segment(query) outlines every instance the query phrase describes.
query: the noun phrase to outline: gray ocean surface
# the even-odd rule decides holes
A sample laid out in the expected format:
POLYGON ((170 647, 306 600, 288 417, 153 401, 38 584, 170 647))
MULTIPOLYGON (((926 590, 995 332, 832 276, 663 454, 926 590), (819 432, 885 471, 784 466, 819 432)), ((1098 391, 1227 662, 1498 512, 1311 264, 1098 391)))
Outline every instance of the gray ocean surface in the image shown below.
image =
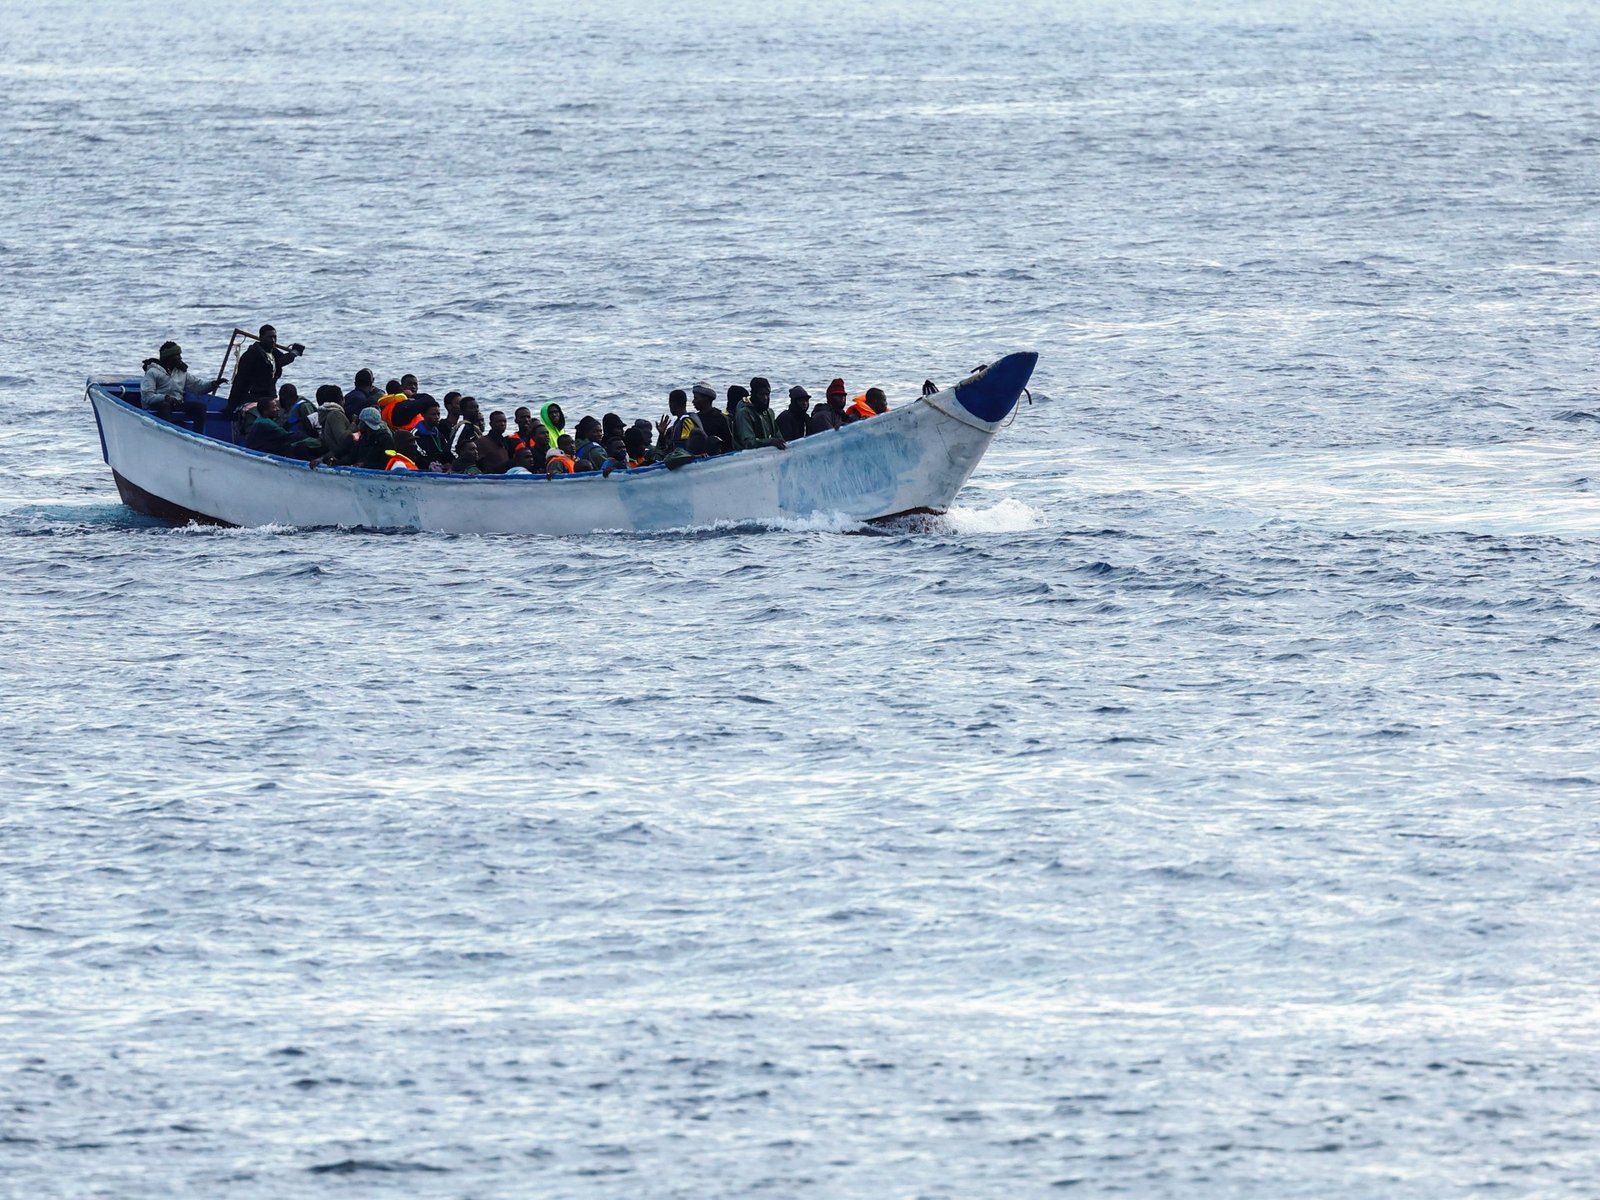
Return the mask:
POLYGON ((1538 1197, 1600 1195, 1600 406, 1593 367, 1600 312, 1600 18, 1591 4, 821 3, 146 3, 0 3, 0 1197, 262 1197, 1538 1197), (484 399, 655 418, 669 388, 706 380, 885 386, 894 405, 1013 348, 1042 353, 1033 393, 949 515, 864 528, 842 519, 569 540, 169 529, 120 507, 81 391, 86 374, 127 371, 170 336, 209 369, 233 326, 270 322, 311 349, 285 376, 306 391, 369 366, 484 399))

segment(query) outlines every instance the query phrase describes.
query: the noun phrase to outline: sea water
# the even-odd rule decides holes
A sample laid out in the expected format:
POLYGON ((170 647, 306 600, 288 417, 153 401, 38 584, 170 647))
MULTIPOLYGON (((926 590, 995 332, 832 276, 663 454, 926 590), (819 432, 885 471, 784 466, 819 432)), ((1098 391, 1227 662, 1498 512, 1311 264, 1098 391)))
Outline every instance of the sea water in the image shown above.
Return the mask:
POLYGON ((1600 24, 1588 4, 733 3, 43 3, 7 2, 0 21, 0 1194, 31 1197, 1021 1197, 1594 1196, 1600 1189, 1600 683, 1600 410, 1593 370, 1600 296, 1600 24), (1013 348, 1041 352, 1032 393, 948 515, 863 528, 843 519, 557 540, 166 528, 120 508, 81 389, 89 373, 131 374, 168 337, 213 372, 231 328, 269 322, 309 351, 285 376, 306 391, 367 366, 504 408, 556 398, 570 411, 657 417, 668 389, 697 381, 883 385, 896 406, 1013 348))

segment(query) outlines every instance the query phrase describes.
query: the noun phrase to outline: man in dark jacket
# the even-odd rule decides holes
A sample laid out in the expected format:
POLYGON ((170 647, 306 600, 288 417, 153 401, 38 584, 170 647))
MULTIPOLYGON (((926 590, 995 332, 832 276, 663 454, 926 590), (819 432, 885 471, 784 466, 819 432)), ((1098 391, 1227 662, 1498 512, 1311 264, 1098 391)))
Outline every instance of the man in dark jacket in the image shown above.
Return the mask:
POLYGON ((776 427, 780 435, 787 441, 794 441, 807 435, 809 422, 810 396, 803 387, 797 385, 790 390, 788 408, 776 416, 776 427))
POLYGON ((308 461, 319 456, 323 448, 320 438, 298 437, 289 433, 280 420, 281 410, 277 396, 269 396, 257 402, 256 419, 249 428, 245 444, 248 449, 308 461))
POLYGON ((808 433, 812 434, 840 428, 844 423, 844 412, 846 404, 846 393, 842 379, 835 379, 829 386, 826 396, 826 403, 817 405, 813 409, 808 426, 808 433))
POLYGON ((361 410, 367 407, 376 407, 379 399, 383 394, 376 385, 374 372, 368 368, 362 368, 355 376, 353 389, 344 394, 343 401, 346 413, 351 423, 355 422, 361 410))
POLYGON ((702 428, 710 440, 711 446, 709 453, 716 455, 734 450, 732 430, 724 413, 716 407, 716 391, 705 382, 694 384, 692 391, 694 407, 701 420, 702 428))
POLYGON ((297 343, 288 348, 278 347, 275 328, 265 324, 259 331, 259 340, 241 354, 226 410, 230 416, 242 405, 275 396, 283 367, 294 361, 304 353, 304 346, 297 343))

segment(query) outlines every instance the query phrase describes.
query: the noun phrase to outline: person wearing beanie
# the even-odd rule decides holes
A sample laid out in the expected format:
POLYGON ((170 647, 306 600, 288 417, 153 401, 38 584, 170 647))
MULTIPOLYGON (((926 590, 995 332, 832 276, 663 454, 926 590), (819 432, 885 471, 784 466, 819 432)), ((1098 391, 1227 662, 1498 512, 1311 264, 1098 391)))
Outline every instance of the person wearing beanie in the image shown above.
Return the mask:
POLYGON ((174 407, 180 409, 194 432, 204 435, 207 403, 198 397, 211 394, 222 379, 203 387, 191 377, 178 343, 169 340, 160 347, 158 357, 144 360, 140 389, 140 406, 168 423, 180 424, 173 414, 174 407))
POLYGON ((701 382, 694 385, 692 392, 694 406, 700 420, 701 428, 707 439, 706 454, 715 455, 731 452, 734 448, 732 430, 724 413, 716 407, 717 392, 706 383, 701 382))
POLYGON ((797 385, 790 390, 788 408, 776 416, 776 427, 779 435, 787 441, 793 441, 806 436, 808 432, 810 403, 810 397, 804 388, 797 385))
POLYGON ((811 413, 808 424, 808 434, 814 434, 835 430, 842 427, 846 396, 842 379, 835 379, 829 386, 824 403, 816 404, 811 413))

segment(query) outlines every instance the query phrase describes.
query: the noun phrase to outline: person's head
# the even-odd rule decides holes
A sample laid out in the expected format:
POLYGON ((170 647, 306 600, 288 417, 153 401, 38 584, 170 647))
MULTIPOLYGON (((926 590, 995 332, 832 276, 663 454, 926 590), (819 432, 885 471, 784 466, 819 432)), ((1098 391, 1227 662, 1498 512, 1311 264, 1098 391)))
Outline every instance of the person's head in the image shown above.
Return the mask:
POLYGON ((536 452, 530 447, 523 447, 517 451, 513 458, 513 465, 533 472, 542 469, 536 452))
POLYGON ((669 393, 668 402, 669 412, 674 416, 680 416, 684 414, 687 408, 688 399, 684 389, 674 389, 669 393))
POLYGON ((174 341, 166 341, 159 349, 159 361, 165 369, 175 367, 182 362, 181 346, 174 341))
POLYGON ((263 325, 258 331, 258 338, 260 343, 265 347, 270 349, 276 347, 277 343, 277 335, 274 327, 270 325, 263 325))
POLYGON ((402 393, 402 384, 400 380, 396 379, 391 379, 386 383, 385 392, 386 395, 396 395, 402 393))
POLYGON ((612 437, 604 443, 607 456, 611 459, 618 462, 626 462, 628 454, 624 438, 620 437, 612 437))
POLYGON ((709 438, 702 430, 697 429, 689 435, 686 444, 686 448, 693 455, 698 456, 709 455, 711 448, 709 438))
POLYGON ((460 391, 451 391, 446 393, 443 399, 444 411, 452 418, 459 414, 462 397, 460 391))
POLYGON ((278 394, 278 401, 282 409, 292 409, 299 399, 298 391, 295 385, 291 383, 285 383, 280 386, 278 394))
POLYGON ((359 412, 357 420, 363 430, 375 432, 383 428, 384 422, 381 412, 378 408, 369 406, 359 412))
POLYGON ((562 409, 557 403, 551 403, 545 406, 545 418, 551 426, 558 431, 565 430, 565 417, 562 409))
POLYGON ((490 430, 496 434, 503 434, 507 426, 507 416, 503 411, 497 410, 490 413, 489 424, 490 430))
POLYGON ((419 389, 419 382, 417 378, 414 374, 407 373, 402 376, 400 382, 400 390, 404 392, 411 397, 415 397, 419 389))
POLYGON ((369 368, 363 368, 356 373, 354 380, 355 389, 366 390, 374 386, 375 378, 373 371, 369 368))
POLYGON ((694 408, 702 413, 714 406, 716 399, 716 391, 705 382, 699 382, 694 385, 692 391, 694 408))
POLYGON ((770 396, 771 392, 770 383, 766 377, 757 376, 750 379, 749 394, 752 399, 759 394, 770 396))
POLYGON ((575 453, 575 442, 570 434, 563 433, 558 437, 557 446, 561 453, 569 456, 575 453))
POLYGON ((648 443, 652 443, 656 435, 655 428, 647 419, 640 418, 635 420, 630 428, 630 432, 638 430, 648 443))
POLYGON ((475 425, 482 426, 482 416, 479 404, 474 397, 468 396, 460 400, 459 415, 475 425))
POLYGON ((576 427, 576 434, 579 442, 600 440, 602 432, 600 422, 591 415, 581 417, 576 427))
POLYGON ((613 438, 621 438, 624 434, 626 426, 621 416, 613 412, 604 414, 601 422, 603 436, 608 445, 613 438))
POLYGON ((871 387, 865 393, 867 405, 877 414, 882 414, 887 411, 887 402, 885 393, 881 388, 871 387))
POLYGON ((734 412, 738 404, 749 398, 749 390, 742 385, 734 384, 727 389, 726 410, 730 415, 734 412))
POLYGON ((639 458, 645 456, 653 442, 648 428, 642 430, 637 424, 628 429, 624 436, 624 444, 630 458, 639 458))
POLYGON ((258 418, 277 419, 282 411, 278 397, 269 395, 262 398, 257 404, 256 410, 258 418))
POLYGON ((475 438, 464 438, 457 450, 456 458, 458 462, 470 465, 476 465, 480 460, 480 448, 475 438))
POLYGON ((343 395, 337 385, 331 384, 325 384, 318 387, 316 393, 316 401, 319 407, 330 404, 337 405, 342 405, 343 395))
POLYGON ((843 413, 847 402, 847 392, 842 378, 836 378, 829 384, 826 394, 826 403, 837 413, 843 413))
POLYGON ((548 452, 551 446, 550 430, 541 423, 535 423, 532 428, 531 437, 533 445, 543 451, 548 452))
POLYGON ((422 407, 421 414, 425 423, 430 426, 437 425, 442 416, 441 405, 435 400, 430 400, 422 407))
POLYGON ((800 415, 806 415, 809 411, 811 398, 808 392, 801 385, 794 385, 789 392, 789 407, 790 411, 800 415))
POLYGON ((533 424, 532 411, 526 407, 518 407, 514 413, 517 431, 520 435, 527 436, 529 429, 533 424))

